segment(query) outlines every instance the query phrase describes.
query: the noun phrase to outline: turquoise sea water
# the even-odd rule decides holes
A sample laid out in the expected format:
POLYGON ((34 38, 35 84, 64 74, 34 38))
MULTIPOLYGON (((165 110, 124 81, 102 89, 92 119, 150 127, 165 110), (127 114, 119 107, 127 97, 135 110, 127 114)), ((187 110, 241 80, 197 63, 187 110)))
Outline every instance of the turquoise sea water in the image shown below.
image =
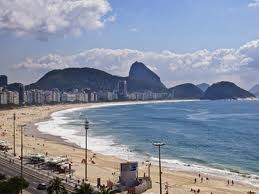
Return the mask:
POLYGON ((258 185, 259 167, 259 101, 191 101, 189 102, 172 102, 130 105, 101 107, 92 109, 81 109, 61 112, 53 114, 52 121, 43 122, 39 124, 39 129, 44 132, 60 136, 83 147, 84 137, 84 131, 81 125, 86 117, 90 121, 89 140, 89 147, 95 151, 107 154, 116 155, 125 159, 134 160, 150 160, 156 162, 157 158, 157 149, 151 143, 161 141, 166 144, 162 149, 163 165, 173 169, 190 170, 220 175, 227 175, 252 184, 258 185))

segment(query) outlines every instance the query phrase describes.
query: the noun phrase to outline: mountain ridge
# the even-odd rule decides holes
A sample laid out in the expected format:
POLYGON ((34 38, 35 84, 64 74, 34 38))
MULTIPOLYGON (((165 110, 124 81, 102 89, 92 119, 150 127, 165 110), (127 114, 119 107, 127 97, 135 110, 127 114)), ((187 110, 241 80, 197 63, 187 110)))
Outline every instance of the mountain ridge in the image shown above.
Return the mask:
POLYGON ((112 91, 117 90, 118 82, 121 81, 127 81, 128 92, 143 92, 147 91, 169 93, 167 94, 173 98, 178 99, 230 99, 247 98, 254 97, 254 95, 231 82, 219 82, 212 85, 205 91, 206 86, 203 90, 198 87, 199 85, 208 86, 208 84, 200 84, 197 86, 191 83, 187 83, 168 88, 162 83, 160 77, 141 62, 136 61, 131 67, 129 71, 129 75, 126 77, 112 75, 104 71, 88 67, 80 68, 68 68, 50 71, 43 76, 36 82, 27 86, 26 89, 37 89, 50 90, 56 88, 62 91, 69 91, 73 89, 84 89, 89 88, 94 91, 112 91))
POLYGON ((135 62, 132 66, 129 73, 129 77, 124 77, 112 75, 104 71, 98 69, 86 67, 82 68, 68 68, 50 71, 43 76, 36 82, 27 86, 26 89, 39 89, 50 90, 56 88, 60 89, 61 91, 65 91, 70 90, 75 88, 80 89, 90 88, 95 91, 112 91, 117 89, 118 82, 126 80, 128 84, 128 89, 130 92, 137 91, 143 91, 150 90, 155 92, 159 92, 164 91, 167 89, 160 80, 159 76, 158 76, 144 65, 143 63, 135 62), (145 76, 140 76, 141 72, 145 74, 145 76))

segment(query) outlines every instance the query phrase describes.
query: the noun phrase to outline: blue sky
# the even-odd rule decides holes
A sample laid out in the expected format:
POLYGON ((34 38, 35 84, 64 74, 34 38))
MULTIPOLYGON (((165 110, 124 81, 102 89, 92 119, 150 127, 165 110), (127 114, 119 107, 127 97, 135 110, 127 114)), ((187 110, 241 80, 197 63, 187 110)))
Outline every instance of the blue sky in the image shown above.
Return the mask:
MULTIPOLYGON (((252 47, 255 51, 247 52, 240 57, 239 49, 250 42, 258 40, 259 36, 259 3, 255 0, 149 0, 95 0, 84 0, 95 5, 95 7, 84 4, 83 0, 79 0, 81 8, 70 12, 69 19, 57 13, 46 15, 42 12, 37 13, 38 5, 32 6, 31 10, 27 7, 23 7, 23 0, 16 0, 12 3, 6 3, 5 0, 0 0, 0 22, 0 38, 0 73, 9 75, 10 81, 20 81, 26 83, 34 82, 42 75, 55 67, 60 68, 73 66, 73 62, 67 60, 80 53, 88 53, 87 57, 75 62, 75 66, 88 66, 97 67, 114 74, 126 74, 130 64, 135 58, 128 55, 139 56, 136 52, 145 55, 143 61, 158 74, 167 85, 173 85, 183 82, 207 82, 212 83, 221 79, 226 79, 236 82, 242 86, 249 87, 259 80, 247 80, 259 67, 254 65, 259 54, 257 42, 253 42, 252 47), (221 62, 209 62, 210 68, 206 62, 207 58, 215 55, 215 49, 230 49, 235 49, 235 58, 233 63, 240 63, 228 70, 232 64, 221 62), (204 80, 197 78, 203 76, 200 72, 207 72, 197 70, 193 61, 190 66, 186 65, 186 54, 191 54, 192 61, 204 48, 210 53, 204 53, 207 57, 199 59, 198 63, 205 64, 211 75, 215 71, 214 76, 204 76, 204 80), (170 51, 170 57, 158 64, 159 60, 147 56, 149 52, 160 56, 163 51, 170 51), (51 59, 45 59, 49 55, 57 55, 61 58, 56 66, 51 59), (90 16, 74 17, 75 13, 88 12, 94 13, 90 16), (198 77, 185 78, 194 67, 193 73, 199 73, 198 77), (39 21, 44 24, 55 19, 54 25, 38 26, 39 21), (93 49, 106 49, 97 54, 89 56, 89 52, 93 53, 93 49), (178 64, 177 60, 171 56, 175 54, 185 59, 178 64), (60 25, 61 21, 59 15, 69 24, 65 27, 60 25), (226 67, 227 71, 217 72, 217 68, 226 67), (125 56, 121 50, 130 49, 125 56), (7 11, 19 14, 6 15, 7 11), (111 70, 110 66, 121 66, 114 68, 115 72, 111 70), (100 61, 100 55, 107 57, 100 61), (255 69, 248 72, 252 65, 255 69), (88 22, 76 22, 81 19, 88 22), (106 52, 113 52, 112 57, 106 52), (41 64, 42 57, 46 60, 41 64), (167 68, 172 70, 169 75, 167 68), (26 65, 29 59, 31 65, 26 65), (249 61, 244 63, 243 59, 249 61), (42 18, 37 16, 42 14, 42 18), (32 67, 35 63, 36 68, 32 67)), ((56 0, 59 4, 66 4, 64 0, 56 0)), ((44 7, 49 6, 48 0, 45 0, 44 7)))

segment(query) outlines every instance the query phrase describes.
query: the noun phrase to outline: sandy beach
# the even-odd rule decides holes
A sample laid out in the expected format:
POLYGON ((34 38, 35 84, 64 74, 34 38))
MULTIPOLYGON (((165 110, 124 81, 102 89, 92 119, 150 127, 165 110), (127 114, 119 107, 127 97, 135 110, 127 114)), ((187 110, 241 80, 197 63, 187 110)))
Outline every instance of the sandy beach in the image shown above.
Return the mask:
MULTIPOLYGON (((38 122, 46 120, 50 118, 50 114, 58 111, 72 108, 87 107, 93 106, 93 104, 71 104, 69 105, 37 106, 20 108, 11 110, 4 110, 0 111, 0 128, 1 140, 7 140, 11 146, 13 142, 13 114, 16 113, 16 150, 19 155, 20 148, 20 130, 19 125, 26 124, 24 142, 25 142, 24 149, 25 155, 31 153, 44 153, 48 152, 48 155, 54 156, 65 155, 73 162, 73 168, 75 171, 74 175, 80 179, 82 179, 84 174, 84 166, 81 162, 84 156, 84 150, 75 145, 67 143, 59 137, 43 134, 39 132, 34 124, 38 122)), ((204 180, 201 184, 200 179, 196 173, 177 171, 171 171, 165 168, 164 167, 162 177, 164 183, 169 183, 169 193, 174 193, 181 194, 190 193, 191 188, 196 189, 201 189, 200 193, 227 194, 244 194, 251 190, 259 194, 259 189, 250 185, 235 182, 234 186, 227 186, 227 180, 223 177, 217 177, 201 174, 204 180), (197 178, 197 184, 193 183, 195 178, 197 178), (206 180, 207 177, 210 180, 206 180)), ((99 176, 103 184, 108 180, 114 181, 118 179, 119 167, 119 163, 123 161, 113 156, 107 156, 97 153, 93 159, 96 164, 89 163, 89 180, 92 184, 96 184, 96 180, 99 176)), ((153 165, 151 167, 151 177, 153 181, 153 188, 147 191, 146 193, 159 193, 158 174, 158 170, 157 166, 153 165)), ((145 172, 147 175, 147 169, 146 165, 139 163, 139 175, 142 176, 145 172)), ((93 156, 93 152, 89 151, 89 158, 93 156)))

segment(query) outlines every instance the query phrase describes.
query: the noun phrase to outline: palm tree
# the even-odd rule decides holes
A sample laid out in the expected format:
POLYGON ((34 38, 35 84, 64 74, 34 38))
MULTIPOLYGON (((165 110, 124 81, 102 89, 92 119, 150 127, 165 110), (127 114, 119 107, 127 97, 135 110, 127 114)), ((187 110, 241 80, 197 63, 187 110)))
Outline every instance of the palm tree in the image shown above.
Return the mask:
POLYGON ((67 192, 63 184, 61 179, 57 177, 53 178, 49 183, 49 185, 47 189, 47 193, 50 194, 67 194, 67 192))
POLYGON ((23 178, 16 176, 17 177, 13 177, 7 180, 1 181, 0 182, 0 192, 1 194, 3 193, 8 194, 12 193, 13 194, 19 194, 21 189, 21 185, 22 187, 22 189, 26 189, 29 185, 29 183, 23 178))
POLYGON ((113 194, 113 192, 111 188, 108 188, 102 187, 100 192, 98 193, 101 194, 113 194))
POLYGON ((82 183, 78 189, 77 187, 74 194, 94 194, 94 191, 90 184, 84 183, 82 183))

